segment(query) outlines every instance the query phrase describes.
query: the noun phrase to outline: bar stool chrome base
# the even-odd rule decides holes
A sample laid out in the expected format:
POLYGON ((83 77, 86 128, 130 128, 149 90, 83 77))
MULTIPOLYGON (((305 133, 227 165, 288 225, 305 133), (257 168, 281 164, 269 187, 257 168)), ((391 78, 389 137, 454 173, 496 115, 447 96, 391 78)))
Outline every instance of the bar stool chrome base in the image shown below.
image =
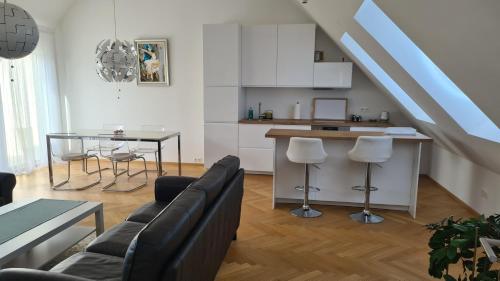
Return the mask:
POLYGON ((351 219, 358 222, 366 224, 376 224, 380 223, 384 221, 384 218, 380 216, 374 214, 369 211, 361 211, 363 212, 354 213, 350 215, 351 219))
POLYGON ((322 215, 322 212, 319 211, 311 208, 305 209, 302 207, 300 208, 294 209, 289 212, 293 215, 293 216, 307 218, 313 218, 318 217, 322 215))

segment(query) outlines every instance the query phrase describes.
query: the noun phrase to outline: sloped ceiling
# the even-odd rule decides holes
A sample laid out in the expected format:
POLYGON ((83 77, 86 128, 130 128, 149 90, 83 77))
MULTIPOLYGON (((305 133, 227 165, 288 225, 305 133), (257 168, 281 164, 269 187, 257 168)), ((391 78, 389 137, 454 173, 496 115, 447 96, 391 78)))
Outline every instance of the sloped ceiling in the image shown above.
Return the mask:
POLYGON ((35 20, 37 24, 48 29, 54 29, 58 23, 60 19, 64 16, 69 8, 73 4, 75 0, 13 0, 9 0, 8 2, 19 6, 26 10, 35 20))
MULTIPOLYGON (((373 0, 425 54, 467 95, 498 126, 500 122, 500 53, 500 38, 498 31, 500 27, 500 1, 494 0, 473 1, 465 0, 373 0)), ((344 48, 339 38, 347 31, 380 65, 435 121, 436 126, 408 117, 420 130, 432 137, 437 144, 451 151, 495 172, 500 174, 500 144, 474 137, 465 133, 449 116, 359 24, 352 19, 363 0, 311 0, 307 1, 295 0, 323 30, 349 55, 349 51, 344 48)), ((361 69, 379 86, 381 85, 360 65, 361 69)), ((356 58, 351 56, 352 61, 357 62, 356 58)))

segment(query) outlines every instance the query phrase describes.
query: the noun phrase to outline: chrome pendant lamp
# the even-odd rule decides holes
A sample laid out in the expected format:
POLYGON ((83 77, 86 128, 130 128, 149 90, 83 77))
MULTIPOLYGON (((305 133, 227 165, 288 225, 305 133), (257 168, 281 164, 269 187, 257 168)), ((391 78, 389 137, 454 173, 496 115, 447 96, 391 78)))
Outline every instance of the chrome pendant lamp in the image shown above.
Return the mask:
POLYGON ((37 45, 39 40, 39 34, 38 27, 36 23, 29 13, 20 7, 13 4, 8 3, 4 0, 0 5, 0 57, 8 59, 18 59, 26 56, 33 52, 37 45))
POLYGON ((116 8, 116 0, 113 0, 114 20, 114 39, 107 39, 103 40, 97 45, 96 52, 97 74, 104 80, 108 82, 132 82, 136 77, 136 71, 137 53, 133 44, 125 40, 118 40, 117 37, 116 8))

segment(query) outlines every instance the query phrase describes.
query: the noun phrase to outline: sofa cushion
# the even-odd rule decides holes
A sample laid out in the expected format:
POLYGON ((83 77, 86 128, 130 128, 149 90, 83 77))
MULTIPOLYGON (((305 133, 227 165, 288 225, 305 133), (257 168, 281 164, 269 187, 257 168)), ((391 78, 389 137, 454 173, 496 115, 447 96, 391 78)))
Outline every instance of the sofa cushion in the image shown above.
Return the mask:
POLYGON ((238 171, 240 166, 240 159, 235 156, 230 155, 226 156, 222 159, 218 161, 215 165, 219 165, 223 166, 226 170, 226 178, 225 183, 228 183, 234 176, 238 171))
POLYGON ((137 209, 131 214, 129 216, 126 221, 130 221, 142 223, 148 223, 156 217, 170 202, 158 201, 154 201, 144 205, 137 209))
POLYGON ((160 201, 171 202, 179 194, 193 182, 198 179, 193 177, 179 176, 159 176, 155 181, 155 200, 160 201))
POLYGON ((12 202, 12 192, 16 184, 16 178, 14 174, 0 172, 0 206, 7 204, 12 202))
POLYGON ((206 196, 205 208, 209 207, 217 197, 223 188, 225 182, 226 176, 226 168, 220 165, 214 164, 204 175, 190 185, 187 189, 193 189, 200 190, 204 192, 206 196))
POLYGON ((117 281, 122 280, 123 258, 87 252, 82 252, 73 255, 55 266, 49 271, 55 272, 96 280, 117 281))
POLYGON ((116 225, 99 236, 94 240, 87 246, 86 251, 91 252, 120 257, 125 257, 126 252, 131 242, 134 238, 146 224, 135 222, 126 221, 122 223, 117 225, 116 225))
POLYGON ((134 239, 129 247, 125 258, 124 273, 123 281, 158 280, 166 266, 167 261, 173 256, 189 234, 203 214, 205 203, 205 193, 199 190, 191 189, 186 189, 167 207, 144 228, 134 239))

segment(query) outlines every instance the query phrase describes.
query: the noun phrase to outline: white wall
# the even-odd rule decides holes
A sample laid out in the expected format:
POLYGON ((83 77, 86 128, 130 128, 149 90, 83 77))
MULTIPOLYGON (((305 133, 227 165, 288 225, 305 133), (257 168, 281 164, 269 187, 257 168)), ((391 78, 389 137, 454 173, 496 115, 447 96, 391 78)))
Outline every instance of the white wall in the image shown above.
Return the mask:
POLYGON ((65 14, 74 2, 76 0, 49 0, 45 1, 35 0, 9 0, 8 2, 16 5, 21 7, 27 11, 35 20, 38 26, 51 31, 56 27, 59 21, 65 14))
POLYGON ((500 174, 495 173, 447 150, 435 144, 432 150, 432 157, 430 175, 433 179, 475 210, 480 213, 491 214, 500 212, 500 174))
MULTIPOLYGON (((117 0, 118 34, 119 39, 131 40, 142 38, 168 38, 169 42, 171 87, 139 87, 134 83, 122 84, 106 83, 99 79, 95 70, 95 47, 102 40, 113 36, 112 0, 77 0, 60 23, 56 31, 57 41, 60 90, 64 105, 66 99, 70 110, 69 119, 73 129, 86 128, 100 128, 103 123, 124 123, 128 129, 138 128, 142 124, 165 124, 169 129, 182 131, 183 162, 193 162, 195 158, 203 158, 202 41, 202 24, 238 22, 244 24, 285 23, 310 23, 308 16, 291 1, 287 0, 168 0, 117 0)), ((167 161, 176 161, 176 146, 173 141, 167 148, 167 161)))

